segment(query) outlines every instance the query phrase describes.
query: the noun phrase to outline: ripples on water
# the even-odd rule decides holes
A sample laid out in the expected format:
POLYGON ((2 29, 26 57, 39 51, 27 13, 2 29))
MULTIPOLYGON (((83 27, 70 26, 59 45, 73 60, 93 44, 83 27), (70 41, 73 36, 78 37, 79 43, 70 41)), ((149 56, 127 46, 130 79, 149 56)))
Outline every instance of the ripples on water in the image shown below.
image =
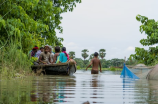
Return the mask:
POLYGON ((1 81, 0 84, 0 104, 35 104, 33 103, 40 104, 56 104, 60 103, 69 104, 94 104, 92 103, 99 104, 126 104, 130 103, 135 104, 135 103, 142 104, 149 104, 158 103, 158 81, 150 81, 139 79, 141 80, 121 79, 119 73, 121 72, 105 72, 98 75, 91 75, 89 71, 86 72, 82 71, 76 71, 78 72, 73 75, 75 76, 51 76, 37 77, 21 80, 17 79, 16 81, 1 81))

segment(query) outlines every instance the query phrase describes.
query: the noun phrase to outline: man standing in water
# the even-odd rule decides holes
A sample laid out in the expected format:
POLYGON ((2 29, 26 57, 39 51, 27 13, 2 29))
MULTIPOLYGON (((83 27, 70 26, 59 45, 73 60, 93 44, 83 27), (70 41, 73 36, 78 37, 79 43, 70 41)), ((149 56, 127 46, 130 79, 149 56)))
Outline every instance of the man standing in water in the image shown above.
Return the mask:
POLYGON ((100 72, 102 72, 101 67, 101 63, 99 59, 98 58, 98 53, 96 51, 94 54, 94 58, 93 58, 88 66, 87 65, 86 72, 89 66, 90 68, 91 64, 92 66, 91 74, 98 74, 98 66, 100 66, 100 72))

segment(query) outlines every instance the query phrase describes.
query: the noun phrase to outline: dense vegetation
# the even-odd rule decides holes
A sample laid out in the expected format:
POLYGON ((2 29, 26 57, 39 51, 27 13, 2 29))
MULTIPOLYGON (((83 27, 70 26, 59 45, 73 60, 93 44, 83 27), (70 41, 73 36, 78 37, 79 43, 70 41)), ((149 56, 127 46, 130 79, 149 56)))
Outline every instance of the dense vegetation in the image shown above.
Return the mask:
POLYGON ((80 3, 82 1, 80 0, 1 0, 0 3, 0 55, 0 67, 2 70, 0 71, 1 75, 5 75, 6 72, 6 76, 10 76, 8 72, 15 73, 20 71, 20 70, 24 73, 25 73, 24 69, 29 70, 26 68, 29 68, 30 64, 29 60, 27 56, 28 53, 35 45, 40 46, 47 44, 53 46, 62 46, 62 44, 63 38, 58 38, 56 35, 56 30, 59 30, 61 34, 63 30, 64 29, 60 26, 62 18, 61 14, 67 12, 67 11, 71 11, 76 7, 76 3, 80 3))
MULTIPOLYGON (((136 16, 137 21, 141 22, 143 24, 140 27, 140 31, 141 33, 145 33, 147 36, 147 38, 145 39, 141 39, 140 42, 143 46, 149 46, 154 45, 158 43, 158 21, 156 21, 153 19, 148 19, 147 17, 139 15, 136 16)), ((147 65, 153 65, 157 64, 158 60, 158 46, 154 47, 150 47, 148 48, 150 49, 146 50, 143 48, 136 47, 135 50, 136 54, 132 54, 131 57, 132 58, 136 59, 137 60, 142 63, 146 64, 147 65)))

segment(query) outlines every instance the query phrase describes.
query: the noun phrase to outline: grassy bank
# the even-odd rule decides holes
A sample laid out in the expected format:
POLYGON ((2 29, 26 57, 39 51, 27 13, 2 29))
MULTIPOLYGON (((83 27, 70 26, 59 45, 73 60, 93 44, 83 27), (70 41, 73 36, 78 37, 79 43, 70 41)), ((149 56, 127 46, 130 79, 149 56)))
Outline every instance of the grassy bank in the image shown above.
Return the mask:
POLYGON ((1 47, 3 47, 0 50, 0 79, 7 78, 12 78, 19 77, 23 77, 27 75, 30 75, 31 73, 31 64, 29 59, 27 55, 28 54, 23 53, 22 48, 20 48, 20 46, 16 44, 10 44, 10 45, 6 47, 0 46, 1 47))

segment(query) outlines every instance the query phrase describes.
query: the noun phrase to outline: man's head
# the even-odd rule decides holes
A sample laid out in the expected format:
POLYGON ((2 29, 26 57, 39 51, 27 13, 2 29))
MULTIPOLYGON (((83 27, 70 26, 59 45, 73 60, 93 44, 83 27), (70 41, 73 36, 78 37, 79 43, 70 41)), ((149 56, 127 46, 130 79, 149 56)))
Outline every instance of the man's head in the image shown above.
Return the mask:
POLYGON ((94 57, 98 57, 98 52, 95 52, 94 55, 94 57))
POLYGON ((60 47, 58 46, 55 47, 55 52, 58 53, 60 52, 60 47))
POLYGON ((41 52, 44 52, 44 48, 42 47, 40 48, 41 52))
POLYGON ((36 45, 32 50, 35 52, 37 52, 38 48, 36 45))
POLYGON ((44 52, 47 53, 49 52, 49 46, 45 46, 44 48, 44 52))

